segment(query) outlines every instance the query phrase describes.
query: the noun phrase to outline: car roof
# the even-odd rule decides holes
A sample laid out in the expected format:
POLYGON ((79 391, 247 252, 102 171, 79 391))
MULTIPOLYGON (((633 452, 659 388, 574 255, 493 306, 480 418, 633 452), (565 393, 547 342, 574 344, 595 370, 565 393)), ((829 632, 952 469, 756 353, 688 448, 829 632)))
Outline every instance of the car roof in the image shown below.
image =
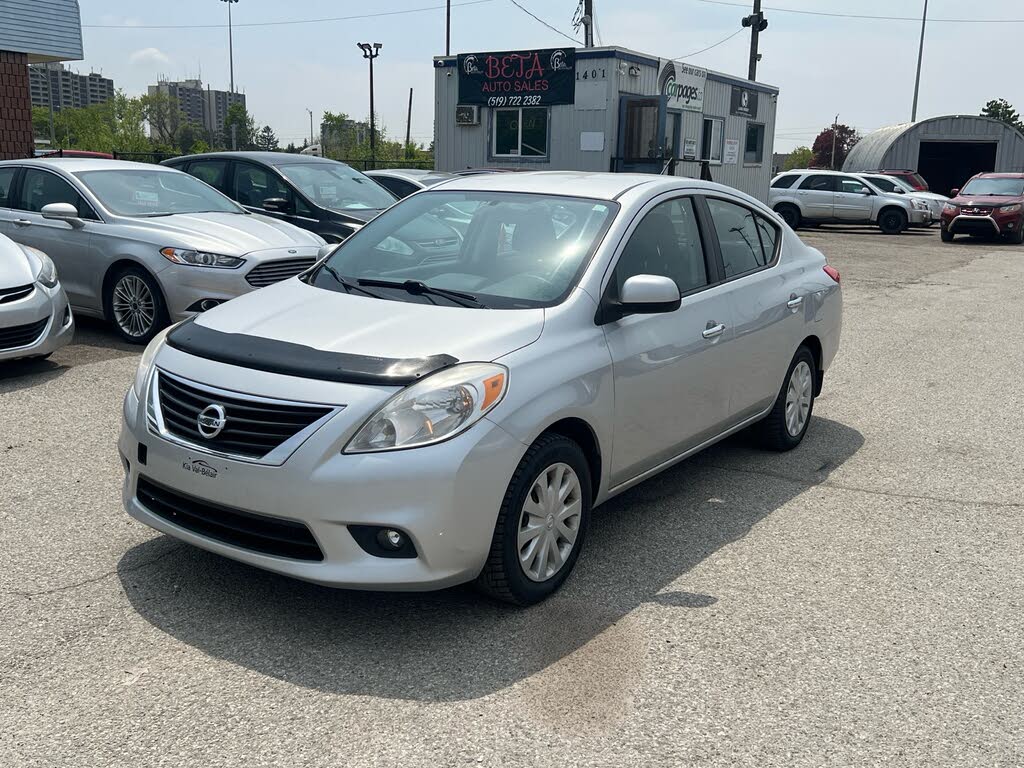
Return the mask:
POLYGON ((389 168, 385 169, 376 169, 365 171, 366 175, 373 176, 390 177, 414 180, 418 180, 429 177, 434 177, 444 179, 455 178, 455 176, 447 172, 423 169, 411 168, 389 168))
POLYGON ((845 176, 854 175, 861 172, 848 172, 823 169, 791 169, 791 170, 783 172, 777 175, 800 174, 833 175, 841 175, 845 176))
POLYGON ((68 173, 97 170, 155 170, 163 172, 178 172, 173 169, 156 164, 99 158, 63 157, 49 157, 47 158, 31 158, 1 161, 0 165, 21 165, 26 167, 49 168, 59 168, 68 173))
POLYGON ((165 163, 183 162, 187 160, 203 159, 207 158, 244 159, 251 160, 274 166, 299 163, 320 164, 336 164, 349 166, 342 162, 314 155, 305 155, 297 153, 262 151, 223 151, 180 156, 168 159, 165 163))
POLYGON ((997 179, 1001 178, 1010 179, 1024 179, 1024 173, 1016 172, 988 172, 986 173, 982 173, 976 174, 973 178, 990 178, 997 179))

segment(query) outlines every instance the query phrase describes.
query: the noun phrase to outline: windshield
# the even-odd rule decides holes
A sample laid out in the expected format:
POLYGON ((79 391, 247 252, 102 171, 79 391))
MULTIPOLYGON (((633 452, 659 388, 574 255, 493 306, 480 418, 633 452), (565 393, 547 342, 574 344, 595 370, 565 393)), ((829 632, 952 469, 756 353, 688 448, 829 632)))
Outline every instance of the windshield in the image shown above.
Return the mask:
POLYGON ((118 215, 138 217, 161 216, 183 213, 220 212, 244 214, 244 209, 208 185, 185 173, 167 170, 130 170, 111 169, 77 172, 77 176, 108 210, 118 215))
POLYGON ((1024 196, 1024 179, 1012 178, 976 178, 969 181, 967 185, 960 191, 960 195, 983 196, 1024 196))
POLYGON ((318 287, 342 292, 364 281, 379 298, 449 305, 461 303, 422 288, 455 291, 474 300, 476 305, 499 308, 549 307, 562 301, 574 286, 619 208, 611 201, 517 193, 436 191, 413 195, 376 218, 339 246, 326 262, 329 269, 318 270, 309 281, 318 287), (407 290, 406 281, 422 284, 418 291, 407 290), (396 283, 394 287, 380 285, 384 281, 396 283))
POLYGON ((279 171, 308 197, 322 207, 338 210, 377 210, 389 207, 395 202, 395 198, 370 178, 341 163, 316 162, 312 163, 297 163, 278 166, 279 171))

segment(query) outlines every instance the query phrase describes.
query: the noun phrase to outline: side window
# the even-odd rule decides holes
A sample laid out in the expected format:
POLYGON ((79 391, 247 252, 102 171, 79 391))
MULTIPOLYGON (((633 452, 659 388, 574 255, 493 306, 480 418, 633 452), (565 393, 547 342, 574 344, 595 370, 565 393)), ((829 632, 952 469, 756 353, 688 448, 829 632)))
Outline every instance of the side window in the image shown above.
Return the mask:
POLYGON ((895 191, 898 186, 896 182, 891 179, 884 177, 870 177, 869 179, 873 184, 884 192, 891 193, 895 191))
POLYGON ((799 177, 798 175, 792 174, 788 175, 785 175, 778 178, 771 184, 771 187, 777 189, 788 189, 792 187, 799 177))
POLYGON ((227 161, 222 159, 211 159, 209 160, 200 160, 191 162, 188 167, 188 173, 221 191, 224 191, 224 182, 226 173, 227 161))
POLYGON ((18 170, 17 167, 0 168, 0 207, 6 208, 12 206, 14 201, 10 199, 10 193, 14 178, 18 170))
POLYGON ((418 189, 414 185, 403 180, 389 177, 380 177, 374 179, 380 184, 400 198, 406 197, 414 193, 418 189))
POLYGON ((14 206, 24 211, 40 212, 46 204, 62 202, 74 205, 81 218, 96 219, 95 214, 77 191, 66 181, 53 173, 33 168, 27 168, 24 175, 19 198, 14 206))
POLYGON ((810 175, 801 184, 799 188, 802 190, 823 191, 835 191, 834 181, 835 177, 827 175, 810 175))
POLYGON ((703 247, 692 198, 683 197, 661 203, 646 214, 631 236, 619 258, 613 277, 616 295, 621 295, 622 286, 629 277, 641 274, 661 275, 672 278, 683 294, 709 284, 703 247))
POLYGON ((774 242, 777 237, 777 229, 748 208, 719 199, 706 198, 719 242, 726 279, 758 269, 766 265, 774 254, 774 242), (771 244, 761 243, 766 233, 771 237, 771 244))
POLYGON ((244 162, 236 162, 232 197, 241 204, 252 207, 261 208, 264 200, 270 198, 282 198, 293 204, 294 198, 289 188, 280 182, 272 172, 260 166, 244 162))
POLYGON ((860 194, 868 193, 870 190, 864 183, 854 178, 848 177, 841 177, 839 180, 839 191, 843 193, 860 194))

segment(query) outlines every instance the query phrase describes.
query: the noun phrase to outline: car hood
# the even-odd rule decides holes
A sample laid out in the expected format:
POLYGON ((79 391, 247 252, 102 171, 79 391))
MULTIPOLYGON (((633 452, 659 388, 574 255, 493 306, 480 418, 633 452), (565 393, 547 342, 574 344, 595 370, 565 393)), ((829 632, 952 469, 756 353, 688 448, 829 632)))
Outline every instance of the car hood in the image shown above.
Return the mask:
POLYGON ((33 283, 40 265, 24 251, 21 246, 4 236, 0 234, 0 289, 22 286, 33 283))
POLYGON ((347 209, 331 208, 330 210, 342 218, 350 220, 355 223, 360 224, 365 224, 380 214, 383 209, 372 209, 368 208, 364 209, 359 208, 347 209))
POLYGON ((148 239, 160 238, 160 245, 200 249, 231 256, 241 256, 254 251, 299 246, 321 246, 324 242, 318 235, 270 217, 257 214, 235 214, 220 212, 207 212, 133 219, 132 225, 146 230, 148 239))
POLYGON ((235 299, 197 317, 196 323, 221 332, 243 334, 303 345, 324 351, 398 359, 448 354, 462 361, 491 361, 538 340, 544 324, 544 309, 508 310, 463 308, 378 299, 317 288, 294 278, 235 299))
POLYGON ((980 195, 976 196, 968 195, 960 195, 949 201, 958 206, 962 206, 975 207, 979 206, 994 207, 1024 203, 1024 197, 995 196, 987 195, 980 195))
POLYGON ((937 193, 925 191, 915 191, 907 195, 921 199, 932 200, 945 201, 949 200, 948 196, 937 193))

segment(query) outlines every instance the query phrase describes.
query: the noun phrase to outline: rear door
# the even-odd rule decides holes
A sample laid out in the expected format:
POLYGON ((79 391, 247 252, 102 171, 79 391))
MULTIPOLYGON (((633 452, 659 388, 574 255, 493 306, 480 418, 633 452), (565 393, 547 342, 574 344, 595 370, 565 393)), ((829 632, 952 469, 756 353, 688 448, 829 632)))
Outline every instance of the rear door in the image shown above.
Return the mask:
MULTIPOLYGON (((190 161, 184 168, 189 174, 201 180, 223 193, 227 194, 228 159, 224 158, 209 158, 190 161)), ((182 169, 180 165, 176 168, 182 169)))
POLYGON ((812 219, 830 219, 834 217, 835 176, 824 174, 811 174, 801 181, 796 191, 796 196, 800 204, 802 217, 812 219))
POLYGON ((874 192, 861 180, 848 176, 835 177, 838 181, 834 199, 834 216, 841 221, 867 223, 871 221, 874 192))

